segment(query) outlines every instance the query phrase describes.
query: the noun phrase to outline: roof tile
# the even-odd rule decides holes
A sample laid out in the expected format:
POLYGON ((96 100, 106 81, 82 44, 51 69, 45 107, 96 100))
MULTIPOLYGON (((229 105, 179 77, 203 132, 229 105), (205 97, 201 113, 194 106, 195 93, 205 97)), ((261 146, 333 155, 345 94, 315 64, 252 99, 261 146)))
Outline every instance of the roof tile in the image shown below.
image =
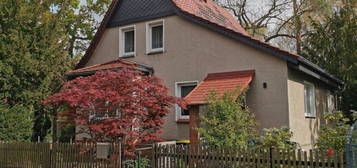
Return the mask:
POLYGON ((218 95, 223 95, 225 92, 236 89, 239 87, 243 89, 247 88, 249 84, 253 79, 255 72, 254 70, 250 70, 246 71, 242 71, 228 72, 218 73, 208 74, 208 76, 189 94, 185 97, 185 99, 189 105, 199 104, 203 104, 207 103, 206 101, 206 97, 211 91, 215 91, 218 95))
POLYGON ((76 73, 92 71, 105 70, 121 68, 125 67, 129 67, 134 65, 135 67, 135 63, 119 59, 116 60, 101 64, 98 64, 86 67, 79 69, 74 70, 69 72, 69 74, 73 74, 76 73))
POLYGON ((245 35, 249 35, 248 34, 236 20, 228 11, 217 4, 211 0, 172 0, 180 10, 189 13, 207 21, 213 23, 217 24, 226 28, 245 35))

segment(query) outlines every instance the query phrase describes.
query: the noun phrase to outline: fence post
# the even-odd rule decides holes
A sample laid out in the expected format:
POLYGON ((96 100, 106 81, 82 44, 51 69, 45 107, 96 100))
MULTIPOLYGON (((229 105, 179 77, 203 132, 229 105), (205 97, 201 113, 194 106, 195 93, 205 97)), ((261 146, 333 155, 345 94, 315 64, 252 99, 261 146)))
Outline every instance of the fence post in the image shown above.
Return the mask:
POLYGON ((152 168, 156 168, 156 145, 155 142, 152 146, 152 168))
POLYGON ((120 141, 118 145, 118 150, 117 148, 118 152, 117 150, 119 156, 118 157, 119 160, 118 163, 119 161, 118 166, 121 168, 122 166, 122 141, 120 141))
POLYGON ((273 161, 274 163, 273 154, 273 150, 272 152, 273 148, 271 146, 269 149, 269 154, 270 164, 270 168, 273 168, 273 163, 274 165, 273 161))
POLYGON ((52 144, 49 144, 49 149, 48 147, 49 153, 49 157, 48 164, 48 168, 51 168, 52 166, 52 144))
POLYGON ((346 147, 346 167, 349 168, 353 168, 353 162, 352 158, 353 159, 352 157, 354 157, 353 154, 352 148, 351 144, 347 144, 346 147))

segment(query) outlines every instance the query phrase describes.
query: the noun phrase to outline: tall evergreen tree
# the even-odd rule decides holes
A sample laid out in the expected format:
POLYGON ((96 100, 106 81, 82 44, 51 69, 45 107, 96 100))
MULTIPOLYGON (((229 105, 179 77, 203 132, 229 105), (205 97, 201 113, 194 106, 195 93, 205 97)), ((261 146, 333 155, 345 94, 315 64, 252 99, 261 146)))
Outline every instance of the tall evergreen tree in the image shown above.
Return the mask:
POLYGON ((346 85, 345 89, 340 93, 341 99, 341 104, 340 108, 346 113, 349 114, 349 110, 357 110, 357 101, 356 97, 357 93, 357 11, 353 6, 357 4, 357 0, 346 0, 340 2, 339 6, 335 6, 333 15, 318 22, 313 22, 313 30, 308 35, 308 36, 304 42, 303 53, 304 56, 321 67, 344 81, 346 85))
MULTIPOLYGON (((59 90, 65 79, 65 74, 75 63, 76 59, 73 53, 77 52, 81 53, 86 45, 86 41, 90 40, 97 24, 94 18, 99 11, 98 16, 104 11, 109 1, 95 1, 89 0, 84 5, 80 4, 80 0, 59 0, 49 1, 27 0, 2 0, 0 3, 0 99, 3 105, 0 110, 13 112, 21 107, 17 115, 20 120, 22 111, 33 111, 33 135, 32 135, 34 141, 39 137, 44 138, 48 133, 51 126, 51 122, 50 118, 51 114, 57 112, 44 107, 42 101, 59 90)), ((0 127, 5 124, 0 121, 0 127)), ((21 140, 17 138, 12 140, 21 140)))

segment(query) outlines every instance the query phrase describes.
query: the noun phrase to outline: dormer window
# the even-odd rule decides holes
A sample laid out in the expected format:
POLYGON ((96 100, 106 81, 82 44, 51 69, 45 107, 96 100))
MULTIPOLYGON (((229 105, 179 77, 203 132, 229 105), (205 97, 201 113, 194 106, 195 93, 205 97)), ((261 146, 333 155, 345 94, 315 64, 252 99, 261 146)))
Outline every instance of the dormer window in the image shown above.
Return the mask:
POLYGON ((147 50, 147 54, 163 52, 164 50, 164 21, 162 20, 158 20, 160 21, 155 21, 147 23, 147 44, 146 42, 147 50))
POLYGON ((135 26, 127 26, 129 27, 124 27, 120 29, 120 56, 118 57, 128 57, 135 56, 135 50, 136 46, 135 41, 135 26))

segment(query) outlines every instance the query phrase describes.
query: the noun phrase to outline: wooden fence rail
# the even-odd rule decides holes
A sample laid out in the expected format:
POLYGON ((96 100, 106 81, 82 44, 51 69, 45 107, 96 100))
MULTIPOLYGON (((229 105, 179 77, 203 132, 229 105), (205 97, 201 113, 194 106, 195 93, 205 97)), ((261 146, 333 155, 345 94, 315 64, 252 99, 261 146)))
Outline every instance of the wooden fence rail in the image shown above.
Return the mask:
POLYGON ((327 153, 323 151, 317 151, 309 150, 311 151, 291 150, 261 149, 240 149, 242 148, 232 149, 222 148, 194 145, 196 146, 171 145, 153 145, 152 166, 154 168, 321 168, 344 168, 344 154, 336 152, 334 153, 327 153))
POLYGON ((109 168, 120 167, 121 163, 120 164, 121 145, 120 143, 106 144, 89 143, 75 144, 57 144, 35 143, 0 143, 0 168, 109 168))

